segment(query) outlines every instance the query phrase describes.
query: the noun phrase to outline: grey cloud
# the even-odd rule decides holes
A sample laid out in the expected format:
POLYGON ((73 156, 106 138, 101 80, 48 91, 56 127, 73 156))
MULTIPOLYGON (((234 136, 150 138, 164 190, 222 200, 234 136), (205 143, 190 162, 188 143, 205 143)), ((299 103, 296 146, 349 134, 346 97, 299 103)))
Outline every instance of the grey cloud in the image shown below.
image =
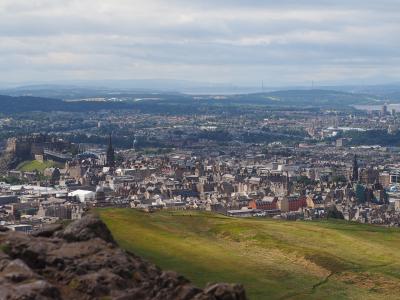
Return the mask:
POLYGON ((263 76, 281 84, 297 82, 301 83, 317 76, 326 81, 337 82, 342 75, 342 80, 355 80, 359 77, 369 76, 371 81, 381 78, 400 79, 399 69, 400 21, 397 12, 400 8, 400 4, 397 0, 363 1, 359 0, 317 1, 295 1, 217 0, 169 1, 153 0, 145 1, 111 0, 98 2, 93 0, 39 0, 35 1, 3 0, 0 4, 0 81, 11 77, 17 80, 28 80, 33 76, 45 80, 52 78, 68 79, 77 76, 83 79, 122 78, 160 78, 160 74, 168 78, 184 78, 202 81, 210 79, 241 82, 245 80, 252 81, 263 76))

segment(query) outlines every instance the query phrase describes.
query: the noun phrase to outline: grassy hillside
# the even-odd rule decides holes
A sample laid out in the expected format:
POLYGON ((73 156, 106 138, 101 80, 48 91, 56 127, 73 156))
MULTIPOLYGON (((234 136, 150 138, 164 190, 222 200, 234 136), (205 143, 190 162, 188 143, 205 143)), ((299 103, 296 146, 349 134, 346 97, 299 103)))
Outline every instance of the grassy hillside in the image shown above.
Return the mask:
POLYGON ((63 164, 58 163, 51 161, 46 161, 42 162, 35 160, 31 160, 33 161, 25 161, 19 164, 17 167, 18 170, 26 172, 32 172, 36 170, 40 172, 42 172, 47 168, 54 167, 63 168, 63 164))
POLYGON ((150 260, 164 269, 174 270, 186 276, 199 286, 203 286, 208 282, 238 282, 243 283, 251 299, 400 299, 400 230, 383 228, 359 224, 340 222, 289 222, 266 219, 244 219, 230 218, 210 213, 190 212, 161 212, 150 214, 128 209, 103 209, 98 212, 110 229, 120 246, 150 260))

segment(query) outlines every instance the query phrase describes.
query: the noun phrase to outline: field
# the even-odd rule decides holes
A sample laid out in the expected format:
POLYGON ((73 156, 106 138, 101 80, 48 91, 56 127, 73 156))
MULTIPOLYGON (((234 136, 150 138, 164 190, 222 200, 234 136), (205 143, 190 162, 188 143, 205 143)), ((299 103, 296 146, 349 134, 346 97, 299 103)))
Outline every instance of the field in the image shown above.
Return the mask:
POLYGON ((150 214, 128 209, 100 209, 99 213, 110 229, 120 246, 141 256, 167 270, 173 270, 185 276, 199 286, 203 286, 209 282, 238 282, 243 284, 250 299, 400 299, 400 230, 338 221, 304 222, 291 222, 266 219, 245 219, 231 218, 211 213, 199 212, 173 212, 167 211, 150 214))
POLYGON ((26 172, 32 172, 36 170, 39 172, 43 172, 46 168, 55 167, 63 168, 63 164, 58 163, 51 161, 47 161, 41 162, 36 160, 32 160, 30 161, 25 161, 19 164, 17 167, 18 170, 26 172))

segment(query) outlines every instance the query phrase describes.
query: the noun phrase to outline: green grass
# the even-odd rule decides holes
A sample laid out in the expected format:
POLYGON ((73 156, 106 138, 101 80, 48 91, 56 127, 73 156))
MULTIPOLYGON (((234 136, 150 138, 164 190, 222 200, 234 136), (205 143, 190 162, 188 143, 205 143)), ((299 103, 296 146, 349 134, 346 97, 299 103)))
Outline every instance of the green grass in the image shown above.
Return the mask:
POLYGON ((25 172, 32 172, 37 170, 38 172, 42 172, 47 168, 55 167, 62 168, 63 168, 63 164, 58 163, 53 161, 47 161, 41 162, 36 160, 33 160, 29 161, 25 161, 21 163, 17 166, 17 170, 25 172))
POLYGON ((237 282, 243 284, 250 299, 400 299, 397 291, 400 287, 400 230, 338 221, 308 222, 290 222, 267 219, 244 219, 230 218, 215 214, 202 212, 175 212, 167 211, 150 214, 128 209, 100 209, 98 212, 112 232, 120 246, 141 256, 165 269, 176 271, 190 279, 198 286, 204 286, 209 282, 237 282))

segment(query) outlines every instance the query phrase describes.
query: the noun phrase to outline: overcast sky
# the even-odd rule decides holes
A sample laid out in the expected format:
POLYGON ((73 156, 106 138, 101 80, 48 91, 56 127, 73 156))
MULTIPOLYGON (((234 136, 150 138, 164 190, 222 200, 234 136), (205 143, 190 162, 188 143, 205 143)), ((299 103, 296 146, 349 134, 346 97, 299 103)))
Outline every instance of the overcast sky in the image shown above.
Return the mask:
POLYGON ((247 85, 256 85, 263 79, 266 86, 289 85, 306 85, 313 81, 317 84, 355 83, 360 84, 393 82, 400 81, 400 0, 337 0, 333 1, 315 0, 229 0, 13 0, 0 0, 0 82, 22 82, 82 79, 143 79, 148 78, 181 79, 208 82, 220 82, 247 85))

